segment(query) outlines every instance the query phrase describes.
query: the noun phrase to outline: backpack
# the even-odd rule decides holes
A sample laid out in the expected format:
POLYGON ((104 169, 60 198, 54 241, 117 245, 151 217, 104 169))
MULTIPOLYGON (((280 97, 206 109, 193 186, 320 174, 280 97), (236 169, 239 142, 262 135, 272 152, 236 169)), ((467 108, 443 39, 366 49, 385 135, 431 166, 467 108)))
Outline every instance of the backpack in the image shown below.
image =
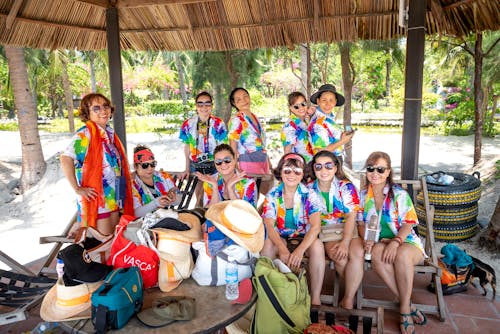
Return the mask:
POLYGON ((141 310, 143 302, 143 284, 140 272, 137 267, 131 267, 127 268, 120 268, 112 271, 106 278, 103 285, 93 293, 91 297, 92 309, 92 321, 97 334, 105 333, 107 329, 118 329, 123 327, 133 315, 141 310))
POLYGON ((306 328, 311 324, 310 315, 310 299, 306 277, 304 273, 300 273, 298 277, 295 273, 282 273, 274 264, 271 259, 264 257, 260 257, 257 262, 253 279, 254 286, 258 295, 255 312, 250 329, 250 333, 254 334, 269 333, 303 333, 306 328))

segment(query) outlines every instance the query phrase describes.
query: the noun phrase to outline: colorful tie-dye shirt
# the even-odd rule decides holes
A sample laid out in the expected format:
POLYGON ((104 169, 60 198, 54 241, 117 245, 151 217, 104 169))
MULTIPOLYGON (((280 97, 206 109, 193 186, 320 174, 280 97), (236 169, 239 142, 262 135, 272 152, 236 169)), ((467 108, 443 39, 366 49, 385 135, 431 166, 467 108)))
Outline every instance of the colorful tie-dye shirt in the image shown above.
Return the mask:
MULTIPOLYGON (((246 177, 235 183, 235 192, 238 199, 244 200, 256 207, 258 197, 258 193, 256 183, 254 179, 249 177, 246 177)), ((206 207, 211 201, 213 194, 212 184, 205 182, 203 183, 204 195, 204 206, 206 207)), ((225 188, 225 184, 221 175, 217 173, 217 183, 218 187, 219 197, 222 201, 225 188)))
MULTIPOLYGON (((112 212, 120 209, 116 196, 116 188, 117 176, 122 175, 121 171, 122 159, 114 144, 114 131, 111 127, 107 125, 105 130, 98 126, 99 133, 103 139, 103 177, 104 207, 98 207, 98 214, 112 212)), ((68 146, 62 154, 73 159, 75 168, 75 173, 78 185, 81 186, 82 180, 83 164, 89 147, 90 139, 90 132, 85 125, 76 132, 68 146)), ((77 196, 78 219, 81 220, 81 211, 82 207, 81 196, 77 196)))
MULTIPOLYGON (((387 184, 384 189, 385 198, 381 210, 380 224, 385 224, 392 232, 395 237, 403 224, 418 225, 418 220, 417 215, 410 196, 407 192, 398 185, 392 185, 393 196, 388 196, 389 192, 389 187, 387 184)), ((359 221, 363 221, 368 224, 372 215, 377 215, 373 191, 371 184, 367 189, 360 191, 360 207, 357 219, 359 221)), ((425 254, 421 239, 417 236, 413 228, 404 242, 412 244, 417 247, 425 254)))
POLYGON ((267 193, 263 206, 263 213, 261 217, 273 219, 275 222, 275 228, 280 235, 280 236, 285 238, 290 237, 304 236, 309 228, 309 217, 313 214, 321 211, 321 203, 317 195, 309 189, 303 184, 299 184, 294 195, 293 204, 293 216, 296 227, 295 229, 286 228, 285 223, 286 209, 283 196, 284 188, 284 184, 280 183, 267 193))
POLYGON ((306 162, 312 161, 313 153, 312 148, 309 141, 309 136, 306 122, 295 115, 293 113, 285 124, 282 129, 281 136, 281 140, 284 148, 285 147, 292 144, 292 151, 290 152, 301 154, 304 158, 306 162))
POLYGON ((208 122, 209 124, 208 138, 202 134, 198 134, 198 124, 199 116, 195 115, 194 117, 184 121, 181 127, 179 138, 183 143, 189 145, 190 151, 190 160, 196 162, 197 162, 197 157, 202 154, 207 153, 210 160, 213 160, 213 152, 216 146, 223 143, 228 143, 227 130, 225 123, 220 118, 210 115, 208 122), (197 143, 197 135, 198 137, 198 146, 197 143))
POLYGON ((335 177, 332 181, 328 196, 330 205, 332 209, 332 212, 328 212, 325 198, 321 195, 321 191, 319 188, 318 179, 308 185, 311 190, 316 193, 322 204, 321 223, 322 225, 335 224, 340 224, 345 223, 345 214, 353 212, 357 215, 359 208, 359 198, 357 188, 348 180, 340 180, 335 177))
MULTIPOLYGON (((329 145, 337 142, 340 140, 342 132, 340 127, 336 123, 333 114, 327 115, 318 107, 312 117, 308 126, 309 138, 314 154, 324 149, 329 145)), ((343 153, 343 145, 333 151, 334 155, 341 156, 343 153)))
POLYGON ((257 151, 265 151, 265 134, 260 123, 255 115, 252 116, 258 121, 256 128, 254 124, 244 112, 239 112, 234 116, 233 116, 229 122, 229 136, 228 134, 229 140, 235 140, 238 144, 238 153, 240 154, 251 153, 257 151))
POLYGON ((135 209, 149 203, 154 200, 155 197, 166 195, 170 189, 175 188, 174 181, 169 173, 162 171, 154 171, 153 176, 153 184, 155 189, 154 191, 144 183, 136 173, 134 173, 132 190, 134 202, 134 209, 135 209), (156 193, 152 192, 156 191, 156 193))

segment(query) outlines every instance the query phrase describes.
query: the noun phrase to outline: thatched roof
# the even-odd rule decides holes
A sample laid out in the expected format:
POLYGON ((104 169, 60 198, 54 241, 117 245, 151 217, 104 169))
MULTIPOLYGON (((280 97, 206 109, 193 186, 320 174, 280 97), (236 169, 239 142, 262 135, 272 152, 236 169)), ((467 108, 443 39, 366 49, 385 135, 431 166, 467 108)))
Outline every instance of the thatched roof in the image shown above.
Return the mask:
MULTIPOLYGON (((121 44, 122 49, 153 50, 219 50, 263 48, 284 45, 291 47, 295 44, 309 42, 355 41, 361 39, 378 39, 383 40, 397 38, 405 35, 405 28, 398 27, 398 14, 399 0, 0 0, 0 44, 56 49, 61 48, 86 50, 106 48, 106 8, 113 6, 118 9, 121 44)), ((500 29, 500 0, 427 0, 426 33, 462 36, 472 31, 495 30, 500 29)))

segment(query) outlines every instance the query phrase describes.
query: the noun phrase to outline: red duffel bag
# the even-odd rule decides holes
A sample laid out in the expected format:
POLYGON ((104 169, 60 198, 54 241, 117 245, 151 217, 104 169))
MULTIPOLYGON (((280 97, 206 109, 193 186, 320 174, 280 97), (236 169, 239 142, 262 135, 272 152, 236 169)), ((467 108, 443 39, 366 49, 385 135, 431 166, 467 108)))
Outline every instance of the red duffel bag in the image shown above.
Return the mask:
POLYGON ((115 268, 125 268, 135 266, 139 268, 143 279, 144 288, 149 288, 158 284, 158 274, 159 258, 156 252, 152 249, 145 245, 138 245, 124 236, 124 232, 130 222, 134 220, 134 216, 123 215, 120 220, 119 224, 117 225, 115 238, 111 247, 111 252, 107 262, 108 265, 111 265, 115 268))

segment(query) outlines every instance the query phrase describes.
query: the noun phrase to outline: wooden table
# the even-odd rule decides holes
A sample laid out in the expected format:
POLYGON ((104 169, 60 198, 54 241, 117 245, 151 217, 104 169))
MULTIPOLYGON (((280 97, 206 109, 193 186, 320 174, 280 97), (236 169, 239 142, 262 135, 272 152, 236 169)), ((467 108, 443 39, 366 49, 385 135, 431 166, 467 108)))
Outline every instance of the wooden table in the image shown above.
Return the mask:
MULTIPOLYGON (((196 310, 195 317, 189 321, 177 321, 164 327, 156 328, 149 328, 140 323, 135 316, 130 319, 126 326, 119 330, 110 331, 107 333, 163 333, 167 332, 176 333, 213 333, 224 329, 224 327, 242 317, 252 306, 255 302, 257 297, 256 293, 254 292, 250 301, 244 305, 231 304, 225 297, 225 286, 212 287, 200 286, 191 278, 181 283, 179 287, 168 293, 164 293, 158 288, 152 288, 144 291, 144 303, 143 308, 147 308, 151 306, 153 300, 159 297, 170 295, 171 296, 179 296, 183 295, 192 297, 196 299, 196 310)), ((62 322, 60 324, 64 329, 76 334, 89 334, 95 332, 94 327, 90 319, 86 320, 62 322)))

